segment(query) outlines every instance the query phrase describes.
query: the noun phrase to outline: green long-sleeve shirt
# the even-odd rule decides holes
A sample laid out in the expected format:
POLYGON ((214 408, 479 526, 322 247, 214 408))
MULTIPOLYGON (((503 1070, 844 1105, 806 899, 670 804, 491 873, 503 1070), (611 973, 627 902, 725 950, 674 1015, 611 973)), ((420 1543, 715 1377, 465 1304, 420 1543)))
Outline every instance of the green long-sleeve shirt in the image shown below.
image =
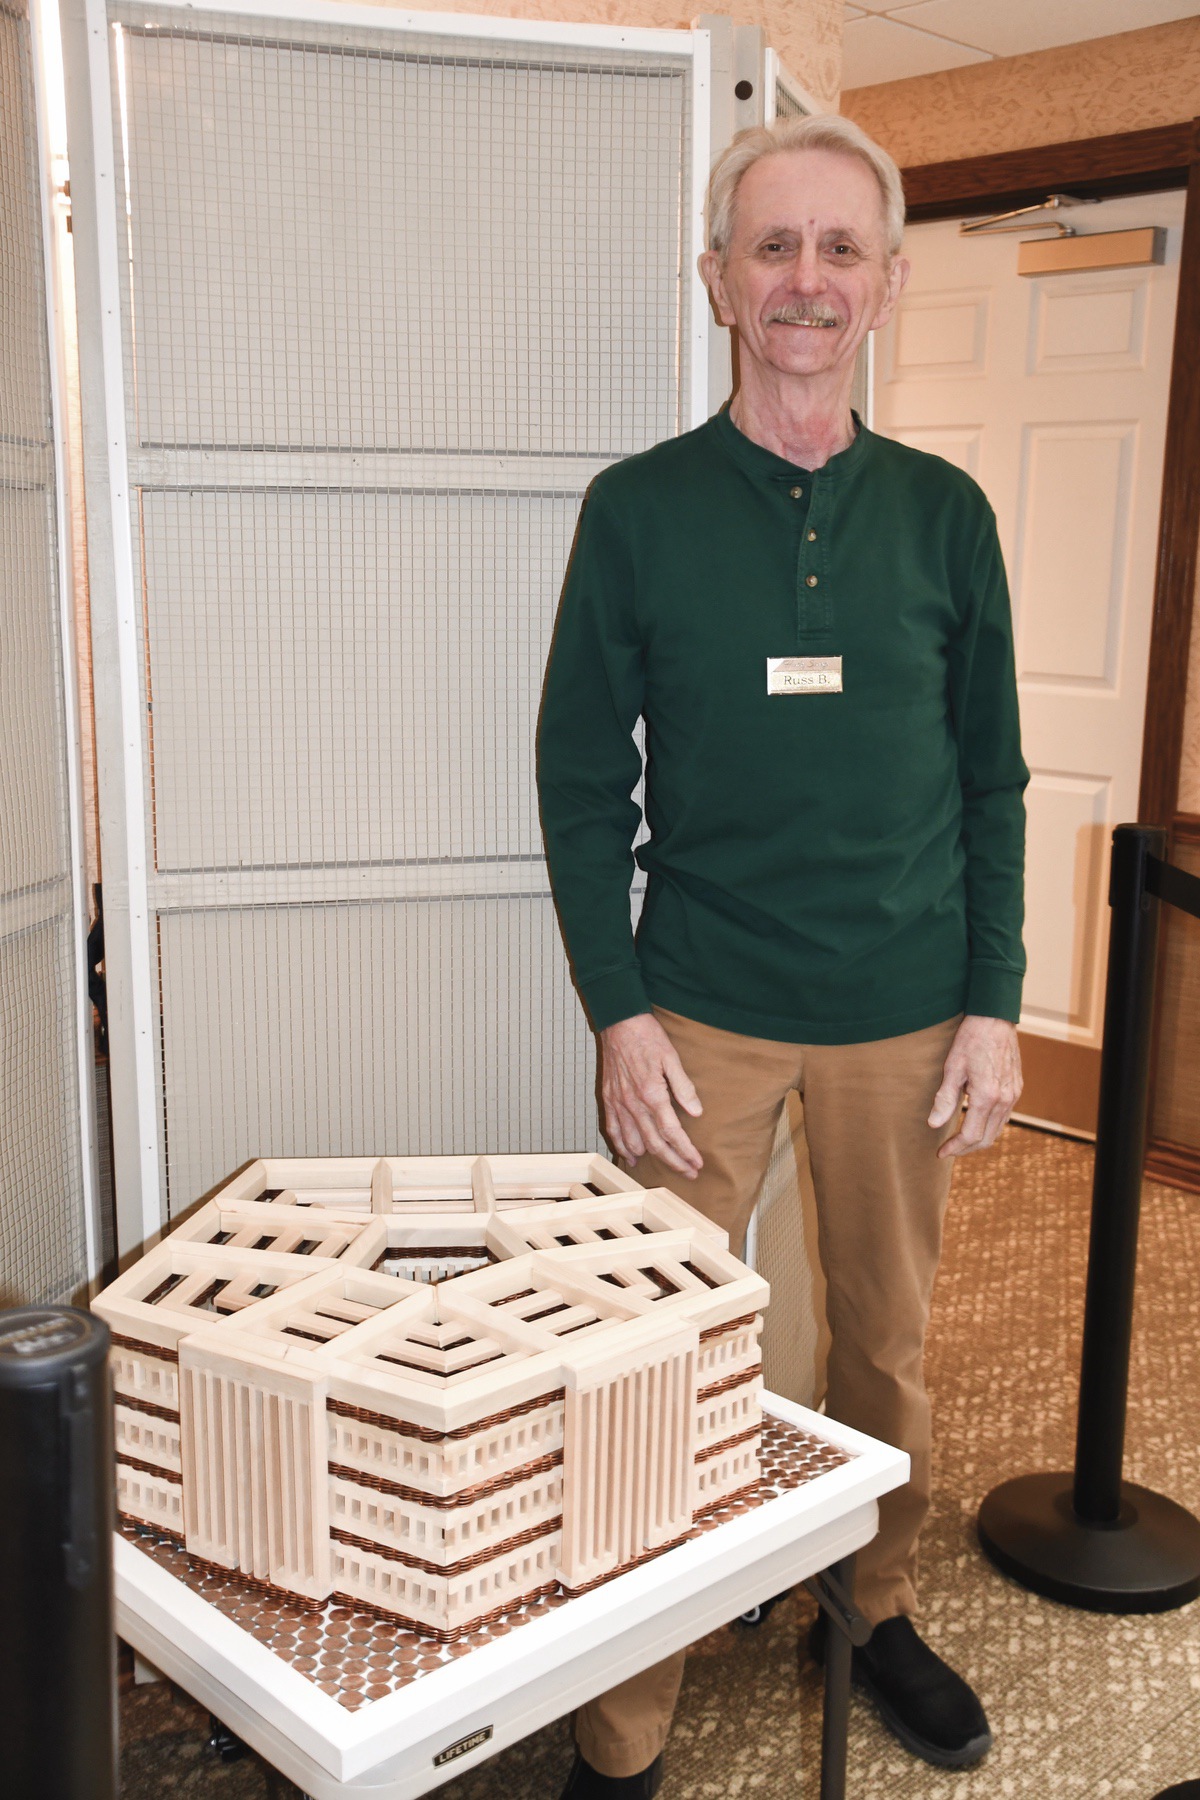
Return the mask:
POLYGON ((919 1029, 963 1011, 1016 1020, 1025 963, 1021 944, 1025 765, 1021 757, 1009 601, 993 513, 975 482, 949 463, 860 429, 852 445, 813 473, 790 464, 741 434, 724 411, 700 428, 605 470, 584 505, 550 656, 539 734, 538 779, 552 884, 579 989, 597 1030, 656 1004, 721 1029, 803 1044, 866 1041, 919 1029), (841 658, 841 690, 768 693, 767 658, 841 658), (635 943, 629 907, 641 759, 633 733, 645 718, 647 840, 636 851, 648 885, 635 943))

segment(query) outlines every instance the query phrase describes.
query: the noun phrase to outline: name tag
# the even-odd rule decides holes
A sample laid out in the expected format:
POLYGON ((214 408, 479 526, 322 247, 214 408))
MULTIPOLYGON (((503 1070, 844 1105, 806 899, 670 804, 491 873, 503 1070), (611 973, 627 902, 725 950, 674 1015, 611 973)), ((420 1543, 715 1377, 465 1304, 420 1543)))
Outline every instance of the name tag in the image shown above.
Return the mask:
POLYGON ((780 695, 843 692, 842 656, 830 657, 787 657, 767 659, 767 691, 769 695, 780 695))

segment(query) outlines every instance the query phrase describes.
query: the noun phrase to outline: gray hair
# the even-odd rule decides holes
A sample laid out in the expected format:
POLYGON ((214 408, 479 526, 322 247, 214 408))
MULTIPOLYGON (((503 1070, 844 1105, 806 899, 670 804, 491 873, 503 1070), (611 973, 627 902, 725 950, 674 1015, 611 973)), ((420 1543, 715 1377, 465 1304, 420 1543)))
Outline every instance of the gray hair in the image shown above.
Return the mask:
POLYGON ((782 152, 805 150, 829 150, 856 157, 868 166, 878 182, 882 199, 888 255, 893 257, 900 249, 905 217, 905 202, 899 169, 891 156, 852 121, 834 113, 778 119, 771 125, 742 130, 719 158, 712 171, 708 194, 708 246, 724 263, 731 243, 737 195, 744 174, 761 158, 782 152))

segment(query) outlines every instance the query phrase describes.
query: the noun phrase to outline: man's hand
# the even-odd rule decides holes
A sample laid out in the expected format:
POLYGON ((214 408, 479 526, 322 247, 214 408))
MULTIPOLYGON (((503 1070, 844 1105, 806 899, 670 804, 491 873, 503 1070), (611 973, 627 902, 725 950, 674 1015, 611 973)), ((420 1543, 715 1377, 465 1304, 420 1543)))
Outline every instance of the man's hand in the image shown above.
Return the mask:
POLYGON ((934 1128, 946 1125, 966 1095, 967 1110, 959 1131, 938 1149, 939 1158, 961 1155, 993 1145, 1023 1091, 1020 1058, 1016 1027, 1006 1020, 966 1014, 958 1028, 945 1063, 942 1083, 935 1098, 927 1123, 934 1128))
POLYGON ((679 1122, 671 1098, 693 1118, 703 1111, 698 1095, 665 1031, 651 1013, 643 1013, 615 1023, 601 1032, 603 1063, 602 1095, 608 1134, 619 1155, 632 1164, 647 1151, 689 1179, 695 1179, 703 1160, 679 1122))

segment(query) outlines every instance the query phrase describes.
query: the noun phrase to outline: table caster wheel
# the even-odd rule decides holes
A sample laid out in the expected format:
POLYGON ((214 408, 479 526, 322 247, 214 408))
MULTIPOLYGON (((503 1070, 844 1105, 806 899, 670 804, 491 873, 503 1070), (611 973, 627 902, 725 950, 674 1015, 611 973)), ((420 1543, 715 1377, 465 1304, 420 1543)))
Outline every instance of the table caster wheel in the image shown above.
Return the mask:
POLYGON ((764 1601, 738 1616, 736 1623, 744 1629, 752 1629, 762 1624, 775 1606, 788 1597, 789 1590, 764 1601))
POLYGON ((214 1715, 210 1715, 210 1736, 208 1740, 208 1748, 223 1762, 233 1762, 241 1759, 246 1753, 246 1745, 234 1734, 214 1715))

